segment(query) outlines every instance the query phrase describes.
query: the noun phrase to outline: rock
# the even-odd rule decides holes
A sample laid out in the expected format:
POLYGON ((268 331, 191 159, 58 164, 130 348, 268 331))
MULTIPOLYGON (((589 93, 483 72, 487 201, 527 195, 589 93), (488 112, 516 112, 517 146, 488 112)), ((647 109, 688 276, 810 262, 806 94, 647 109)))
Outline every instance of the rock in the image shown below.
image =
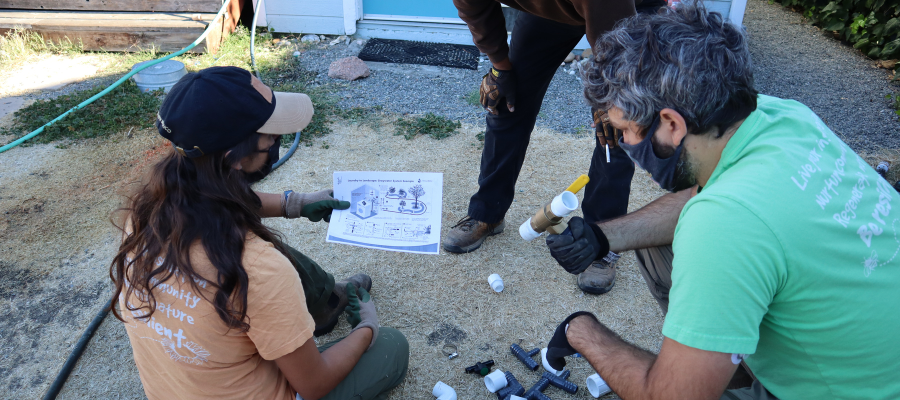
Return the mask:
POLYGON ((299 57, 301 54, 301 52, 299 51, 294 51, 293 54, 294 57, 299 57))
POLYGON ((566 57, 564 61, 565 62, 571 62, 575 59, 576 55, 574 53, 570 52, 566 57))
POLYGON ((876 66, 881 68, 888 69, 893 69, 897 66, 898 60, 894 59, 892 60, 883 60, 877 61, 876 66))
POLYGON ((337 44, 344 40, 339 37, 337 38, 336 38, 329 43, 329 46, 332 46, 337 44))
POLYGON ((301 37, 301 42, 311 42, 313 43, 321 41, 318 35, 305 35, 301 37))
POLYGON ((277 39, 273 39, 272 42, 274 44, 279 44, 281 41, 281 39, 275 38, 277 39))
POLYGON ((365 44, 366 41, 362 39, 359 39, 355 41, 356 44, 361 46, 365 44))
POLYGON ((367 65, 360 58, 353 56, 333 61, 329 67, 328 76, 331 78, 352 81, 360 78, 364 78, 370 76, 370 71, 367 65))
POLYGON ((588 48, 583 51, 581 55, 582 55, 583 58, 588 58, 592 56, 592 49, 588 48))

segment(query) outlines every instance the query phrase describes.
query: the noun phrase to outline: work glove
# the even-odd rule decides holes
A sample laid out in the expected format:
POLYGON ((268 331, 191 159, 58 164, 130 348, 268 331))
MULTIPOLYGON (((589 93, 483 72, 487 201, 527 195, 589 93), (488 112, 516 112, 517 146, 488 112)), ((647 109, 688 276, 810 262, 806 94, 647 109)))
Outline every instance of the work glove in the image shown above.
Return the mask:
POLYGON ((549 235, 546 240, 547 245, 553 258, 568 272, 574 274, 580 274, 595 260, 606 255, 610 249, 607 237, 596 224, 586 222, 583 218, 574 217, 569 220, 567 229, 561 235, 549 235))
POLYGON ((573 319, 583 315, 587 315, 596 320, 596 317, 591 313, 583 311, 579 311, 568 316, 557 328, 553 336, 548 343, 546 355, 546 360, 548 365, 557 371, 562 371, 566 364, 565 357, 575 354, 576 350, 570 345, 566 335, 569 323, 573 319))
POLYGON ((351 204, 347 201, 340 201, 333 198, 333 189, 328 189, 310 193, 302 193, 290 192, 286 200, 285 207, 285 218, 292 218, 305 217, 314 222, 317 222, 324 219, 326 222, 330 222, 331 214, 334 209, 341 210, 348 209, 351 204))
POLYGON ((514 112, 515 108, 516 88, 516 82, 513 70, 504 71, 498 70, 492 67, 488 73, 484 75, 480 88, 480 103, 487 111, 494 115, 498 115, 497 107, 501 100, 505 98, 507 107, 510 112, 514 112))
POLYGON ((371 296, 365 288, 358 288, 352 283, 347 283, 346 287, 349 303, 345 311, 348 313, 346 318, 348 322, 353 328, 351 332, 355 331, 364 327, 369 327, 372 331, 372 338, 368 350, 373 346, 378 336, 379 324, 374 303, 371 299, 371 296))
POLYGON ((610 121, 607 111, 595 108, 592 108, 593 127, 595 128, 595 133, 601 146, 607 145, 612 148, 618 146, 618 141, 622 136, 622 131, 613 127, 610 121))

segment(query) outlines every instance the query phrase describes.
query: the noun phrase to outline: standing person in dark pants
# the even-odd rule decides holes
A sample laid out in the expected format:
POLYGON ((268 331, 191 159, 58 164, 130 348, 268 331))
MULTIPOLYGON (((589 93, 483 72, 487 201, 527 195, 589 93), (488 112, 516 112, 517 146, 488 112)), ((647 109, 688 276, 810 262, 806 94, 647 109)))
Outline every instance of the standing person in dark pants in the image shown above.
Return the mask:
MULTIPOLYGON (((636 13, 635 2, 641 11, 653 11, 664 5, 663 0, 631 0, 619 1, 601 0, 502 0, 504 4, 521 11, 516 18, 509 46, 501 4, 496 0, 453 0, 460 17, 468 24, 476 46, 489 57, 493 67, 483 78, 480 90, 482 104, 488 111, 478 190, 471 198, 467 216, 452 227, 443 244, 445 250, 455 253, 468 253, 480 247, 486 237, 501 233, 505 227, 504 217, 513 200, 515 184, 521 169, 535 122, 550 81, 565 58, 585 34, 592 44, 619 21, 636 13)), ((605 110, 591 110, 597 137, 582 209, 586 220, 597 222, 626 214, 634 164, 616 144, 621 133, 609 125, 605 110)), ((578 286, 587 293, 600 294, 608 292, 614 286, 616 254, 603 255, 578 276, 578 286)))

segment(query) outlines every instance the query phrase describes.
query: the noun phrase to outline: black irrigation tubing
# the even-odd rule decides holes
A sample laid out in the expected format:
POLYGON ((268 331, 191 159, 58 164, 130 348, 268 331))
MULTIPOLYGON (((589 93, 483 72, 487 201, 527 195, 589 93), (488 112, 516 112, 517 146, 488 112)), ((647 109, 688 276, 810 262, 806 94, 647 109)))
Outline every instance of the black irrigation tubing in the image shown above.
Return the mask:
MULTIPOLYGON (((55 379, 44 395, 43 400, 55 400, 81 356, 84 352, 91 339, 110 311, 113 304, 113 300, 111 297, 90 323, 69 355, 55 379)), ((295 152, 298 147, 302 132, 296 132, 294 140, 287 153, 276 162, 272 167, 272 172, 285 163, 295 152)), ((254 28, 251 32, 251 59, 254 59, 254 71, 255 65, 254 53, 252 44, 255 37, 256 15, 254 15, 254 20, 253 24, 254 28)), ((263 0, 259 1, 263 4, 263 0)))

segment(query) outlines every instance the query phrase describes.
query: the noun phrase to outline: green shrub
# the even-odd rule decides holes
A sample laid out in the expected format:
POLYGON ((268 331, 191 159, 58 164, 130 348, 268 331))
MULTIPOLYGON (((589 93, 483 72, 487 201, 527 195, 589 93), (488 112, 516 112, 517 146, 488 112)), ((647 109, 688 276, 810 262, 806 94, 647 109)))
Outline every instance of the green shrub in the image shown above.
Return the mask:
POLYGON ((461 127, 460 121, 453 121, 448 118, 431 113, 427 113, 424 117, 418 117, 411 120, 401 118, 396 121, 396 130, 395 135, 403 135, 408 141, 419 135, 427 135, 438 140, 449 137, 461 127))
POLYGON ((784 6, 801 8, 805 16, 818 26, 827 31, 837 32, 840 38, 848 42, 868 56, 875 59, 890 59, 900 57, 900 0, 779 0, 784 6))

